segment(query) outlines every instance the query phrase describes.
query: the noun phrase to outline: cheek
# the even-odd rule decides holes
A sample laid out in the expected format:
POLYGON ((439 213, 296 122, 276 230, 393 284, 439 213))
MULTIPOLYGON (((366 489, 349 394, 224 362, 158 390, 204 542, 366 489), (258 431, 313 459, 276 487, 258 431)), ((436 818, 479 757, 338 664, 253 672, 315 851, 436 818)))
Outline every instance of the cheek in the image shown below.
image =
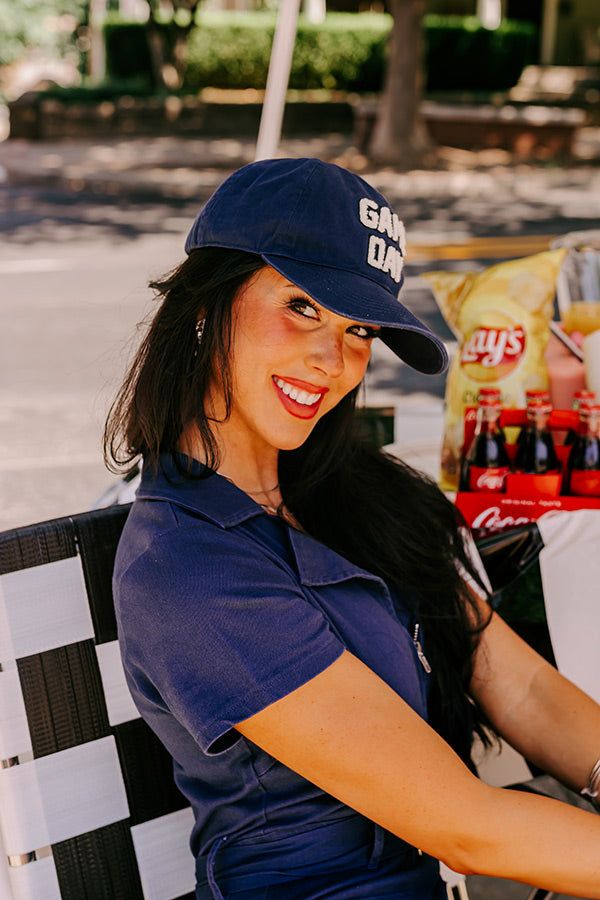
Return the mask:
POLYGON ((365 375, 368 364, 370 360, 371 352, 370 344, 366 346, 358 348, 353 350, 347 359, 346 368, 349 378, 353 382, 352 387, 358 385, 365 375))
POLYGON ((273 316, 266 320, 264 316, 260 321, 251 323, 244 336, 250 352, 258 357, 270 358, 297 343, 299 338, 298 330, 290 320, 282 316, 273 316))

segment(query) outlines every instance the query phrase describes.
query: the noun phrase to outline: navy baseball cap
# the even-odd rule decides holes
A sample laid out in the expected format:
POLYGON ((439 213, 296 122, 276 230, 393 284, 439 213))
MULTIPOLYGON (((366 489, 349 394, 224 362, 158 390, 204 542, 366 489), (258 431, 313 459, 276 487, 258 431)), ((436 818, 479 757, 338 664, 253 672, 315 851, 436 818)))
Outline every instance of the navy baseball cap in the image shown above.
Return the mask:
POLYGON ((257 255, 328 310, 355 321, 382 326, 381 338, 405 363, 426 374, 439 374, 447 368, 448 358, 443 342, 397 299, 403 279, 405 244, 404 226, 384 197, 360 177, 336 165, 311 158, 262 160, 242 167, 223 182, 199 214, 186 240, 186 254, 199 247, 222 247, 244 250, 257 255))

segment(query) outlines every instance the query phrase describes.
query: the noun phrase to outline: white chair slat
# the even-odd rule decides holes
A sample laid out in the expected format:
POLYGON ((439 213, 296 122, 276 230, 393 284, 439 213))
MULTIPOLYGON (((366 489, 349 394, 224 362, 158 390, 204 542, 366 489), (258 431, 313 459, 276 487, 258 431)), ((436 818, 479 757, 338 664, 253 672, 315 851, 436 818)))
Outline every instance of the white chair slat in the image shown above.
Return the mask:
POLYGON ((118 642, 114 641, 95 646, 106 703, 110 726, 115 726, 140 717, 139 713, 128 689, 122 664, 118 642))
POLYGON ((190 807, 133 827, 132 834, 145 900, 172 900, 185 894, 194 892, 195 882, 194 860, 189 850, 189 837, 193 824, 193 815, 190 807))
POLYGON ((10 856, 24 855, 50 845, 127 818, 129 810, 114 738, 109 736, 0 771, 0 818, 5 852, 10 856))
POLYGON ((0 576, 0 663, 16 659, 92 638, 94 634, 80 558, 75 556, 42 565, 11 572, 0 576))

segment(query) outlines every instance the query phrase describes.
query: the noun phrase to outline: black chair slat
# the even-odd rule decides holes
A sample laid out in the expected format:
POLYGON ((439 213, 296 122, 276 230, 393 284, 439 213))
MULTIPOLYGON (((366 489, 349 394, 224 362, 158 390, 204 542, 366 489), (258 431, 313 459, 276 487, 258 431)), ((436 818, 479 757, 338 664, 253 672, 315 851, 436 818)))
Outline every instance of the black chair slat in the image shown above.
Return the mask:
POLYGON ((0 536, 0 575, 19 570, 56 561, 78 555, 72 519, 69 517, 57 519, 4 532, 0 536))
POLYGON ((25 703, 34 757, 41 757, 111 734, 101 679, 94 645, 91 640, 62 647, 20 659, 17 664, 25 703))
POLYGON ((141 718, 114 727, 113 731, 121 764, 130 812, 131 824, 136 825, 182 809, 190 804, 177 788, 173 779, 173 765, 171 757, 155 735, 141 718), (152 784, 152 790, 148 789, 148 784, 152 784))
POLYGON ((56 866, 62 900, 144 900, 130 829, 128 822, 119 822, 54 845, 52 850, 56 866))
POLYGON ((131 504, 93 511, 87 514, 80 514, 73 517, 73 524, 79 548, 97 644, 117 640, 117 628, 112 598, 112 571, 118 542, 131 505, 131 504))

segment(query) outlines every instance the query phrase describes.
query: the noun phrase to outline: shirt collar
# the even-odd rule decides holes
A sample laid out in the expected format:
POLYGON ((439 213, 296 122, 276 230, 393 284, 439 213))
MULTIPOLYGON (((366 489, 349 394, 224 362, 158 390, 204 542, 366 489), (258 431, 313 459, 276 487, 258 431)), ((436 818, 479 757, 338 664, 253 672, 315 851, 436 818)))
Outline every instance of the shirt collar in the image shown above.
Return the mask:
MULTIPOLYGON (((142 474, 141 484, 135 496, 140 499, 164 500, 201 515, 224 528, 232 527, 262 513, 262 508, 234 484, 219 474, 206 469, 201 463, 192 460, 191 477, 181 473, 173 454, 165 453, 160 456, 157 470, 145 468, 142 474)), ((187 465, 187 457, 181 455, 177 457, 184 472, 187 465)))
POLYGON ((357 566, 315 539, 293 528, 289 528, 290 543, 294 554, 299 575, 302 584, 315 587, 334 584, 355 578, 367 579, 383 586, 383 582, 376 576, 357 566))
MULTIPOLYGON (((259 516, 268 516, 254 500, 223 476, 208 470, 194 460, 192 467, 192 478, 181 474, 172 453, 161 454, 157 472, 149 468, 144 469, 140 486, 136 495, 137 499, 160 500, 169 502, 197 514, 223 528, 233 528, 259 516), (208 472, 203 478, 202 471, 208 472)), ((357 566, 308 535, 289 526, 289 537, 301 583, 313 587, 333 584, 358 577, 384 585, 378 577, 357 566)), ((187 464, 187 458, 179 455, 179 460, 184 469, 187 464)))

